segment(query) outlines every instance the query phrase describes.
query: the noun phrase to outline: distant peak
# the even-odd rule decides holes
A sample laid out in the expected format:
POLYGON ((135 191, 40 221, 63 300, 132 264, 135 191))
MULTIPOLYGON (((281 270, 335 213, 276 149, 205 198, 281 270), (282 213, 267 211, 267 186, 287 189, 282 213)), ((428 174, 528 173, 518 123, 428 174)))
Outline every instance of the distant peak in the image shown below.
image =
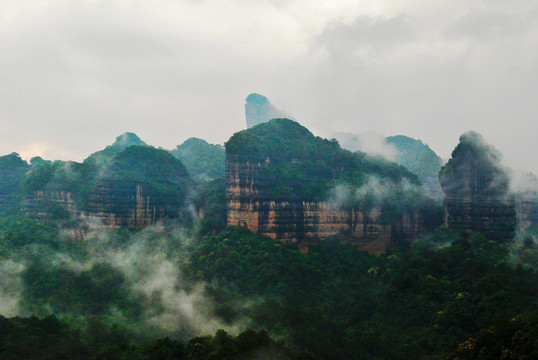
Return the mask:
POLYGON ((275 118, 287 118, 291 117, 284 112, 272 105, 268 98, 262 95, 255 93, 251 93, 245 100, 245 111, 247 127, 250 128, 254 126, 268 121, 275 118))
POLYGON ((264 96, 257 93, 252 93, 246 97, 246 102, 250 102, 261 103, 269 102, 267 97, 264 96))
POLYGON ((116 140, 112 146, 117 147, 124 148, 135 145, 146 146, 148 145, 140 139, 136 134, 130 132, 126 132, 116 138, 116 140))

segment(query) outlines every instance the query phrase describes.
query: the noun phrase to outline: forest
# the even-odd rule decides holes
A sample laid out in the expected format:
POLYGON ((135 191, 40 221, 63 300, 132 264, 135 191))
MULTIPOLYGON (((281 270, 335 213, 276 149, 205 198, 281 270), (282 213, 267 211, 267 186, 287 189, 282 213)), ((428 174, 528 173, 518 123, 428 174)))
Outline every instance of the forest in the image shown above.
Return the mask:
MULTIPOLYGON (((476 231, 440 226, 441 205, 420 193, 420 182, 414 173, 388 160, 341 149, 337 141, 318 138, 294 121, 279 119, 235 134, 222 148, 193 138, 171 151, 150 147, 133 134, 122 134, 113 145, 91 155, 82 163, 48 161, 36 158, 27 163, 14 153, 0 158, 0 359, 424 359, 534 359, 538 357, 536 334, 538 327, 538 252, 536 227, 530 227, 511 241, 495 241, 476 231), (224 150, 231 161, 264 162, 269 153, 273 162, 260 170, 261 188, 271 200, 298 201, 325 198, 335 186, 379 188, 384 184, 399 184, 383 194, 381 209, 393 216, 402 207, 418 207, 427 215, 421 220, 431 225, 422 236, 374 254, 340 242, 345 234, 338 233, 304 247, 255 233, 245 227, 228 225, 227 212, 230 172, 224 167, 224 150), (89 210, 108 221, 96 225, 82 214, 89 210), (373 174, 380 180, 369 184, 368 176, 373 174)), ((455 154, 466 160, 482 140, 471 133, 474 142, 456 148, 455 154)), ((376 201, 375 195, 358 199, 344 193, 343 209, 376 201)), ((442 174, 466 170, 465 164, 442 169, 442 174)), ((390 226, 386 217, 380 216, 378 226, 390 226)), ((495 156, 487 165, 496 170, 495 156)), ((496 179, 485 176, 484 185, 496 179)))

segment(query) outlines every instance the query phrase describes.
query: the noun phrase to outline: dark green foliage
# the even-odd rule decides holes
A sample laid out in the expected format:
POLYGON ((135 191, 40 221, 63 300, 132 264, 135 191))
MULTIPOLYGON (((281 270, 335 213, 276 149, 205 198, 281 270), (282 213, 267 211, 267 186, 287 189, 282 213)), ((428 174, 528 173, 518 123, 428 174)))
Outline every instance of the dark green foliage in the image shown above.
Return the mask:
POLYGON ((134 341, 129 332, 116 326, 110 326, 93 318, 78 327, 72 325, 65 321, 52 316, 41 319, 35 317, 27 318, 7 318, 0 316, 0 360, 18 360, 29 359, 42 360, 69 359, 92 360, 96 359, 139 360, 252 360, 256 359, 293 360, 312 360, 317 359, 307 353, 286 346, 274 340, 264 331, 247 330, 236 336, 231 336, 223 330, 218 330, 215 335, 193 338, 187 343, 169 338, 164 338, 151 341, 134 341))
POLYGON ((182 144, 177 146, 176 149, 169 151, 172 155, 180 160, 184 164, 192 178, 198 181, 205 181, 222 177, 224 176, 225 168, 225 153, 224 148, 220 145, 209 144, 204 140, 196 138, 189 138, 182 144))
POLYGON ((212 282, 211 294, 217 298, 224 316, 231 320, 245 313, 237 304, 244 298, 263 299, 252 307, 250 313, 256 323, 325 359, 442 359, 457 348, 458 344, 477 332, 503 319, 509 319, 520 314, 538 311, 538 276, 534 271, 512 266, 508 263, 509 247, 485 240, 483 236, 440 232, 435 235, 436 241, 454 243, 446 247, 434 248, 429 242, 419 243, 415 249, 378 258, 328 242, 316 247, 311 247, 307 255, 291 247, 239 228, 229 228, 217 236, 206 238, 194 252, 188 271, 197 278, 212 282))
POLYGON ((95 181, 98 182, 103 180, 115 187, 114 191, 121 191, 125 186, 129 192, 134 192, 134 184, 143 184, 145 193, 153 200, 166 204, 176 204, 177 206, 185 199, 188 175, 187 171, 181 162, 165 151, 143 146, 131 146, 114 156, 106 167, 102 170, 103 174, 95 181))
POLYGON ((65 224, 76 220, 77 214, 84 211, 92 211, 97 206, 107 207, 117 214, 128 214, 135 205, 137 185, 143 185, 143 196, 151 200, 151 205, 164 209, 165 217, 177 217, 182 203, 186 196, 189 183, 189 175, 182 163, 167 152, 147 146, 133 134, 123 134, 115 143, 104 150, 91 156, 82 163, 58 161, 52 162, 34 158, 31 167, 16 154, 0 157, 0 212, 13 213, 21 210, 33 217, 45 221, 55 221, 60 220, 65 224), (93 208, 88 207, 94 190, 102 191, 103 187, 110 192, 108 197, 99 194, 96 198, 105 204, 92 204, 93 208))
POLYGON ((397 150, 396 161, 410 170, 414 173, 418 175, 419 179, 424 179, 437 176, 442 165, 442 160, 428 145, 424 144, 421 140, 417 140, 403 135, 398 135, 396 136, 390 136, 386 138, 386 142, 390 145, 394 146, 397 150))
POLYGON ((12 154, 0 157, 0 214, 13 213, 19 210, 21 182, 29 166, 17 153, 12 153, 12 154))
POLYGON ((439 183, 438 176, 440 170, 443 164, 443 160, 426 144, 421 141, 401 135, 391 136, 386 138, 386 142, 397 150, 394 161, 410 170, 411 172, 415 173, 428 192, 430 196, 440 201, 444 195, 439 183))
POLYGON ((499 198, 507 195, 509 186, 509 179, 506 170, 500 165, 501 155, 499 151, 492 146, 487 144, 480 134, 473 132, 467 132, 460 137, 460 141, 452 153, 451 158, 442 168, 439 175, 441 184, 445 193, 449 196, 453 195, 460 196, 470 196, 474 199, 499 198))
POLYGON ((11 250, 33 244, 46 244, 56 248, 59 240, 59 233, 56 227, 51 225, 41 223, 20 215, 12 215, 14 216, 0 217, 0 259, 2 256, 2 250, 4 250, 8 256, 11 250))
POLYGON ((249 129, 236 133, 225 143, 226 153, 233 160, 257 162, 265 164, 266 160, 270 159, 269 163, 262 167, 258 180, 263 182, 263 191, 267 193, 269 198, 273 200, 282 199, 320 200, 326 198, 330 189, 337 183, 343 182, 352 186, 361 186, 368 177, 375 176, 396 183, 406 180, 413 184, 419 184, 416 176, 403 167, 394 163, 381 158, 372 157, 360 152, 354 153, 340 148, 338 142, 316 137, 307 129, 296 122, 288 119, 274 119, 249 129))
POLYGON ((117 137, 115 142, 104 149, 100 151, 94 153, 88 157, 85 161, 94 164, 101 164, 109 160, 116 154, 126 149, 131 146, 139 146, 150 147, 146 143, 139 138, 136 134, 127 132, 117 137))
POLYGON ((219 178, 200 185, 193 202, 197 210, 203 212, 200 227, 200 233, 202 236, 208 234, 217 234, 227 226, 227 214, 226 191, 226 184, 224 178, 219 178))
POLYGON ((527 316, 519 316, 509 320, 505 319, 494 322, 493 326, 486 329, 482 330, 459 345, 457 350, 446 359, 452 360, 491 359, 499 359, 530 360, 538 358, 538 314, 534 314, 527 316))
POLYGON ((176 159, 167 152, 149 147, 139 146, 130 146, 113 157, 111 163, 108 167, 106 177, 121 179, 129 179, 141 181, 148 180, 152 180, 164 182, 172 182, 181 180, 184 177, 188 176, 187 170, 180 161, 176 159))
POLYGON ((106 315, 112 314, 115 309, 120 309, 128 315, 135 316, 140 313, 141 309, 138 299, 132 298, 122 273, 105 263, 97 263, 87 270, 77 271, 65 266, 58 266, 52 267, 48 264, 36 259, 31 263, 27 266, 22 276, 25 288, 23 299, 26 308, 34 313, 38 313, 44 309, 57 313, 81 316, 106 315))
POLYGON ((20 184, 20 181, 30 166, 23 160, 20 157, 17 153, 11 153, 13 154, 2 156, 0 158, 0 194, 4 195, 10 193, 16 192, 20 184))

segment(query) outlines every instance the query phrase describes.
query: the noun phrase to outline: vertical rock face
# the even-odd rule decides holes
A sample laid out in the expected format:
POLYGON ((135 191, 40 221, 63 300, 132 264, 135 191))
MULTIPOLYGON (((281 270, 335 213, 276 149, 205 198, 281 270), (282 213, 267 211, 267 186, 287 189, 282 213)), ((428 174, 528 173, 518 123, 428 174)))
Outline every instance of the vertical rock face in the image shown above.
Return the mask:
POLYGON ((114 156, 108 165, 101 171, 94 181, 87 196, 87 204, 84 209, 87 216, 105 226, 116 227, 145 228, 159 220, 177 217, 183 204, 188 182, 188 173, 181 162, 165 151, 143 146, 131 146, 114 156))
POLYGON ((444 202, 445 210, 445 223, 449 228, 480 232, 489 239, 501 242, 510 241, 515 236, 516 222, 516 213, 514 196, 509 192, 509 178, 506 171, 500 164, 501 155, 496 149, 486 143, 480 135, 474 132, 467 132, 460 137, 460 142, 453 152, 452 157, 440 171, 440 180, 445 196, 444 202))
POLYGON ((272 199, 264 188, 270 180, 262 178, 263 167, 270 163, 269 159, 263 162, 245 162, 229 157, 227 161, 227 221, 229 225, 246 227, 252 231, 286 242, 298 243, 302 249, 338 234, 341 243, 357 246, 361 249, 374 254, 384 253, 388 248, 397 248, 410 243, 424 235, 424 224, 421 213, 418 209, 406 210, 394 219, 387 219, 381 206, 370 207, 347 207, 334 200, 301 200, 290 195, 289 199, 282 198, 272 199))
POLYGON ((0 213, 11 207, 17 210, 23 210, 28 216, 41 221, 72 220, 68 222, 75 232, 86 227, 86 220, 91 226, 143 228, 162 220, 170 218, 177 218, 182 208, 190 181, 188 173, 182 163, 167 152, 144 145, 128 145, 142 142, 133 134, 124 134, 118 138, 115 144, 91 156, 84 163, 40 161, 31 166, 16 156, 0 157, 0 213))
POLYGON ((282 118, 287 117, 287 115, 271 104, 269 100, 266 97, 259 94, 254 93, 249 95, 246 99, 245 106, 245 111, 247 127, 250 128, 254 126, 268 121, 275 118, 282 118))
POLYGON ((369 176, 377 176, 384 182, 399 189, 404 182, 413 180, 411 173, 393 163, 377 163, 361 154, 353 154, 339 148, 337 144, 316 137, 298 124, 288 119, 277 119, 233 136, 226 145, 227 219, 229 225, 242 226, 282 241, 298 243, 303 249, 338 233, 341 242, 355 245, 364 250, 379 254, 389 248, 411 243, 424 233, 424 221, 419 207, 390 208, 396 204, 402 205, 400 197, 394 201, 369 203, 361 197, 352 203, 340 201, 330 194, 333 185, 344 178, 363 179, 369 176), (389 173, 394 177, 389 179, 389 173))
POLYGON ((126 227, 138 229, 142 229, 154 223, 159 220, 176 217, 180 209, 180 203, 168 202, 157 194, 147 190, 143 184, 127 180, 101 180, 95 186, 90 193, 86 214, 90 220, 107 227, 126 227))

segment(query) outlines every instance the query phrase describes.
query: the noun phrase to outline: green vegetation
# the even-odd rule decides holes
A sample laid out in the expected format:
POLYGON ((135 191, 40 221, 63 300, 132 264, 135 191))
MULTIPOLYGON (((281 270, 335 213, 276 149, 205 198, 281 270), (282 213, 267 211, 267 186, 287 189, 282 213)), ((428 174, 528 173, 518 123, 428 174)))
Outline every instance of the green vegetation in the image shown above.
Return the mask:
POLYGON ((397 150, 394 161, 399 164, 405 167, 417 175, 419 179, 427 191, 429 196, 442 201, 443 193, 438 178, 440 170, 443 164, 443 160, 426 144, 421 141, 401 135, 391 136, 386 138, 386 142, 397 150))
POLYGON ((303 200, 317 200, 325 198, 329 195, 329 190, 337 184, 343 182, 352 186, 362 186, 369 177, 378 177, 384 180, 396 183, 406 181, 415 185, 419 183, 416 176, 403 167, 382 158, 376 158, 360 152, 354 153, 341 149, 337 142, 316 137, 307 129, 296 122, 288 119, 274 119, 267 122, 237 133, 232 136, 225 145, 227 155, 234 159, 265 164, 257 176, 264 185, 264 190, 269 192, 267 197, 274 200, 284 198, 290 199, 295 198, 303 200), (268 158, 270 163, 265 163, 268 158))
POLYGON ((495 353, 506 348, 516 354, 530 354, 528 336, 536 326, 538 278, 534 261, 538 256, 538 250, 532 239, 511 247, 486 240, 479 234, 457 234, 441 228, 412 249, 375 257, 329 240, 302 253, 293 244, 284 244, 241 228, 230 228, 196 241, 184 241, 187 234, 170 227, 151 229, 139 232, 122 230, 99 234, 83 242, 72 242, 55 227, 12 216, 4 219, 0 226, 0 274, 4 280, 15 276, 9 264, 20 264, 19 276, 20 296, 18 311, 24 314, 37 314, 44 319, 0 319, 0 354, 6 358, 56 358, 79 351, 73 358, 88 359, 106 358, 207 359, 252 358, 258 350, 280 359, 443 359, 452 354, 472 358, 472 353, 463 353, 462 344, 471 343, 495 353), (156 330, 150 318, 184 311, 182 306, 169 308, 170 300, 189 301, 185 294, 203 295, 203 307, 214 304, 210 318, 226 327, 238 324, 267 332, 247 332, 233 337, 221 331, 213 337, 189 338, 207 333, 193 332, 189 318, 178 317, 168 334, 156 330), (513 325, 501 332, 506 321, 513 325), (494 342, 485 335, 493 332, 494 342), (167 295, 171 286, 178 289, 167 295), (52 313, 60 318, 45 318, 52 313), (153 350, 160 355, 148 355, 153 350), (155 289, 146 293, 147 286, 155 289))
POLYGON ((134 134, 126 133, 118 138, 114 144, 88 158, 82 163, 58 161, 46 161, 40 158, 33 158, 30 166, 16 154, 0 157, 0 213, 12 214, 21 211, 43 220, 68 222, 73 220, 71 211, 80 212, 88 210, 90 198, 97 187, 106 187, 113 198, 99 198, 111 209, 119 213, 131 211, 129 206, 133 206, 137 184, 143 185, 143 193, 156 205, 165 209, 166 216, 177 217, 181 205, 186 197, 190 184, 188 172, 181 162, 166 151, 156 149, 145 144, 134 134))
POLYGON ((209 359, 218 360, 242 359, 246 360, 263 358, 289 360, 307 360, 315 358, 273 340, 263 331, 246 330, 237 336, 232 336, 220 329, 215 335, 193 338, 187 342, 164 338, 151 341, 134 341, 125 330, 114 326, 110 327, 94 318, 80 327, 51 315, 41 320, 35 317, 10 319, 0 316, 0 359, 11 360, 33 359, 37 360, 68 359, 92 360, 96 359, 111 360, 201 360, 209 359))
POLYGON ((93 164, 99 164, 105 162, 109 160, 116 154, 126 149, 131 146, 139 146, 150 147, 146 143, 141 140, 136 134, 127 132, 117 137, 115 142, 104 149, 100 151, 94 153, 89 156, 85 161, 93 164))
POLYGON ((438 232, 429 242, 423 242, 411 250, 377 258, 350 248, 327 243, 311 248, 307 255, 288 245, 284 245, 242 229, 228 229, 214 237, 209 237, 194 251, 188 272, 214 284, 211 292, 219 302, 220 315, 231 320, 241 316, 245 310, 235 305, 242 299, 262 299, 250 309, 256 325, 267 329, 270 333, 284 336, 295 345, 311 351, 322 359, 443 359, 468 338, 500 321, 537 312, 538 276, 529 264, 515 267, 509 263, 509 247, 486 241, 481 235, 461 236, 445 231, 438 232), (452 245, 434 246, 440 241, 453 241, 452 245))
POLYGON ((185 166, 193 179, 199 181, 205 181, 222 177, 224 176, 225 168, 225 153, 224 148, 220 145, 213 145, 208 143, 204 140, 196 138, 189 138, 182 144, 177 146, 176 149, 169 151, 172 155, 180 160, 185 166))
POLYGON ((201 184, 197 190, 193 202, 196 209, 202 209, 204 213, 202 215, 199 232, 202 235, 210 234, 214 235, 218 233, 227 226, 227 214, 226 191, 226 183, 224 178, 220 178, 201 184))

